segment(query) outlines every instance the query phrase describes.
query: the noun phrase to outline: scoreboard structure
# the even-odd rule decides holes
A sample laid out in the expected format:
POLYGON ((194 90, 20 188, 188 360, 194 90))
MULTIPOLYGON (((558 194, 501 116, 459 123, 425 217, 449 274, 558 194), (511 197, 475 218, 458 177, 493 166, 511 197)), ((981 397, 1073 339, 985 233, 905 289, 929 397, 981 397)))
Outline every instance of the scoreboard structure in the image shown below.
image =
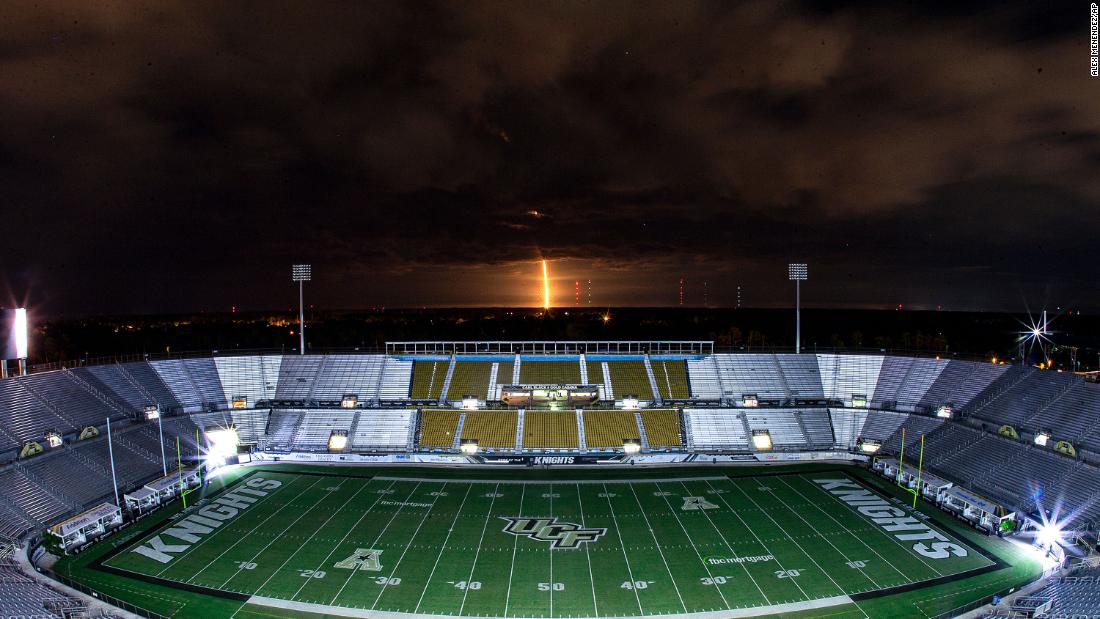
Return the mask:
POLYGON ((541 406, 564 405, 571 406, 591 404, 599 400, 599 389, 596 385, 546 384, 531 384, 529 385, 506 385, 501 387, 501 399, 507 406, 541 406))
POLYGON ((15 309, 0 309, 0 377, 8 377, 13 369, 15 374, 26 374, 26 362, 29 355, 28 322, 28 316, 26 308, 17 308, 15 309), (9 361, 15 361, 15 368, 9 368, 9 361))

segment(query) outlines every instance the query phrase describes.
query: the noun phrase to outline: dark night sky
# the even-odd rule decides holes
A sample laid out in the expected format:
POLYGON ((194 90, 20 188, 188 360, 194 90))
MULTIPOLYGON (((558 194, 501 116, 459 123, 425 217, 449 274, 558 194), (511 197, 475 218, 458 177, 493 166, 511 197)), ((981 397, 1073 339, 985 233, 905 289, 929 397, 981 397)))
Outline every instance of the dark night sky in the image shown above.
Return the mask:
POLYGON ((785 263, 796 258, 811 263, 807 305, 1021 310, 1026 304, 1100 309, 1100 78, 1088 77, 1088 2, 953 3, 589 2, 127 2, 9 0, 0 4, 0 184, 4 214, 0 239, 0 305, 24 301, 44 314, 286 308, 296 300, 288 265, 298 259, 315 264, 309 299, 323 307, 538 304, 538 257, 551 259, 556 302, 572 304, 574 279, 592 279, 594 305, 674 305, 679 277, 687 277, 687 304, 701 304, 704 280, 710 305, 731 305, 738 284, 750 306, 790 304, 785 263))

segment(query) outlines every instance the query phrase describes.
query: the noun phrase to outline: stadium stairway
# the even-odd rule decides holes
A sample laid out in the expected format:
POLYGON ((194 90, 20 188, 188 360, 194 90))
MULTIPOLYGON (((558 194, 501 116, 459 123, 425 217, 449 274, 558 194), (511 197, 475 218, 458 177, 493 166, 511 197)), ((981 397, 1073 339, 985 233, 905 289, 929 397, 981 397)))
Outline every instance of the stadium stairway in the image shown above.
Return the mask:
MULTIPOLYGON (((443 405, 446 401, 448 397, 449 391, 455 371, 457 360, 457 356, 452 354, 450 358, 440 391, 439 404, 443 405)), ((454 399, 460 399, 464 394, 456 394, 458 398, 451 398, 454 399)))
POLYGON ((650 383, 651 390, 653 395, 653 401, 658 405, 663 404, 663 400, 656 378, 650 358, 649 354, 645 354, 643 361, 647 377, 650 383))

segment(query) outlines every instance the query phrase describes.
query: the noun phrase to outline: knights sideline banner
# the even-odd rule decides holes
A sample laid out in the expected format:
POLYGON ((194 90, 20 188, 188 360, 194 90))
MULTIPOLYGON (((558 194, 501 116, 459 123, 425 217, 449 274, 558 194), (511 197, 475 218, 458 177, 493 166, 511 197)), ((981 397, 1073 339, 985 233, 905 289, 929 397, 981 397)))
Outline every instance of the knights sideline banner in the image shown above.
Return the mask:
POLYGON ((622 455, 607 454, 605 455, 563 455, 559 456, 541 455, 511 455, 489 456, 477 456, 472 459, 477 462, 484 464, 509 464, 514 465, 518 464, 543 465, 589 465, 603 463, 619 462, 623 459, 622 455))

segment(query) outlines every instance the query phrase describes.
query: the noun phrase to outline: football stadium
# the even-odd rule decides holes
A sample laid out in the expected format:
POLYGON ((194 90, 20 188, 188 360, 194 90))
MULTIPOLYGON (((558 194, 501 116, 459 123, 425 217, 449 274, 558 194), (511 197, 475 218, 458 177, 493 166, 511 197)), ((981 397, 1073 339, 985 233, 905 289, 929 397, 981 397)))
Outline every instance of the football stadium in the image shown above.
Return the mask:
POLYGON ((489 342, 389 342, 379 353, 228 355, 157 359, 56 369, 0 378, 0 534, 5 539, 1 603, 5 616, 284 617, 839 617, 1084 616, 1098 609, 1096 554, 1100 479, 1100 385, 1072 373, 978 361, 868 354, 720 353, 710 341, 493 341, 489 342), (1014 593, 1012 607, 990 604, 1014 593))

